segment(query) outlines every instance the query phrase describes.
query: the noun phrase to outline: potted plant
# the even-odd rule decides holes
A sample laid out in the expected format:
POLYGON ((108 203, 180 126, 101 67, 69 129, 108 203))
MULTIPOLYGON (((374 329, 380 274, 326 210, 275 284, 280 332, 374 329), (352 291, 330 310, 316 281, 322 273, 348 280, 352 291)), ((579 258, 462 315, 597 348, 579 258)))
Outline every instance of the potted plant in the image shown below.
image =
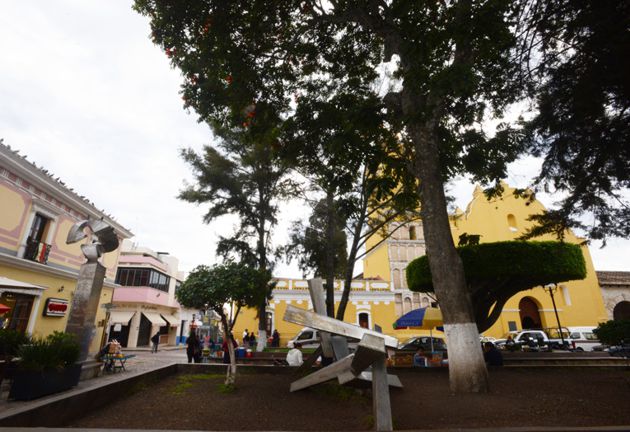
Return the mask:
POLYGON ((68 389, 78 384, 82 365, 76 363, 80 354, 80 347, 73 335, 60 332, 55 332, 43 339, 34 339, 30 343, 22 345, 18 351, 19 361, 13 375, 13 379, 9 394, 9 399, 24 400, 29 400, 68 389))
POLYGON ((18 355, 18 351, 21 346, 30 342, 29 336, 16 330, 6 329, 0 329, 0 385, 4 377, 9 377, 11 373, 11 369, 13 365, 13 359, 18 355))

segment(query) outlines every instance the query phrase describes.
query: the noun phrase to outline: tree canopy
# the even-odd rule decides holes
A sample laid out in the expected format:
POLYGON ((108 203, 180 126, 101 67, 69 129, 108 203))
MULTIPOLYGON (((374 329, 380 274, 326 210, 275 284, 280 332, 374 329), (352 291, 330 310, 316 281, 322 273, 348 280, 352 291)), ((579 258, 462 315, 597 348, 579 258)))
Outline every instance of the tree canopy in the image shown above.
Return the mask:
POLYGON ((223 309, 228 305, 232 305, 236 308, 233 314, 233 322, 225 322, 229 325, 227 330, 231 330, 241 308, 246 307, 256 307, 262 299, 268 298, 268 291, 260 289, 261 281, 269 281, 269 273, 245 265, 232 262, 226 264, 211 266, 201 265, 193 269, 176 293, 176 300, 185 307, 194 308, 201 310, 211 309, 224 318, 228 317, 223 309))
POLYGON ((271 289, 266 286, 269 282, 270 276, 268 271, 258 269, 238 263, 228 262, 226 264, 209 267, 204 265, 197 266, 188 276, 180 288, 175 294, 177 300, 182 306, 204 310, 213 310, 220 316, 230 356, 231 367, 227 368, 225 385, 234 385, 236 370, 232 331, 242 307, 256 307, 270 298, 271 289), (230 312, 231 320, 225 310, 226 306, 234 309, 230 312))
MULTIPOLYGON (((334 276, 339 279, 344 276, 347 264, 346 235, 343 229, 343 220, 338 224, 334 234, 332 246, 326 240, 326 216, 328 212, 326 200, 322 199, 316 204, 306 226, 299 222, 294 224, 290 233, 290 239, 287 251, 290 257, 297 258, 300 269, 305 273, 312 271, 315 277, 322 277, 325 273, 327 253, 328 247, 334 251, 334 276)), ((339 219, 340 214, 338 205, 333 210, 339 219)))
POLYGON ((500 0, 444 2, 424 1, 413 2, 288 0, 284 2, 253 0, 230 2, 219 0, 183 3, 175 0, 135 0, 136 9, 150 18, 153 38, 182 72, 185 79, 183 90, 186 105, 191 107, 220 134, 234 126, 255 131, 261 119, 287 119, 295 115, 304 95, 308 95, 311 87, 325 81, 333 83, 337 93, 353 94, 360 89, 369 89, 388 115, 387 129, 400 138, 401 153, 407 158, 407 171, 417 180, 426 243, 437 293, 442 305, 446 326, 455 325, 465 333, 451 338, 451 346, 462 344, 462 350, 454 349, 449 370, 452 388, 457 391, 486 391, 486 372, 480 348, 460 356, 477 336, 465 287, 463 268, 451 240, 443 183, 450 176, 467 171, 480 180, 496 180, 505 176, 507 163, 517 157, 520 147, 512 130, 503 124, 493 136, 480 126, 483 120, 500 114, 506 105, 519 98, 519 81, 514 79, 519 66, 511 61, 511 50, 515 45, 514 24, 519 4, 500 0), (382 87, 372 85, 379 80, 381 65, 389 61, 395 66, 389 83, 382 87))
POLYGON ((630 34, 628 30, 630 1, 604 0, 586 2, 569 0, 529 0, 525 2, 521 24, 521 52, 527 64, 532 87, 531 95, 535 101, 535 116, 525 125, 526 149, 533 154, 544 158, 542 169, 535 181, 534 187, 559 192, 565 195, 556 208, 533 218, 537 223, 528 236, 535 237, 543 233, 550 232, 562 235, 566 228, 579 228, 591 239, 604 239, 609 236, 628 238, 630 234, 630 201, 628 191, 630 184, 630 81, 627 74, 630 69, 630 34))
MULTIPOLYGON (((586 278, 586 266, 581 248, 573 244, 549 241, 543 242, 505 241, 500 242, 476 244, 458 247, 457 250, 462 259, 466 275, 468 291, 471 295, 477 325, 480 333, 487 330, 498 318, 507 300, 517 293, 538 286, 586 278)), ((407 281, 410 291, 433 292, 433 284, 427 256, 425 255, 410 262, 406 270, 407 281)))

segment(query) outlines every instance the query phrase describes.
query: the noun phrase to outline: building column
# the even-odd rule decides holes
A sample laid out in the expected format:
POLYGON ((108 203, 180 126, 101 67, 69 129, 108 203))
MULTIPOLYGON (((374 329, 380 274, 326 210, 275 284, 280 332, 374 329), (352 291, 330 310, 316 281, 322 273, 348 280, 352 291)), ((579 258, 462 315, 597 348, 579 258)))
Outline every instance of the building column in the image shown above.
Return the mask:
POLYGON ((127 344, 127 348, 133 348, 137 347, 137 341, 139 330, 140 323, 141 319, 141 311, 138 309, 136 309, 136 312, 133 317, 130 324, 128 340, 127 344))
POLYGON ((37 318, 39 315, 39 308, 41 300, 41 296, 34 296, 34 300, 31 309, 29 320, 27 327, 26 333, 32 336, 34 329, 37 318))

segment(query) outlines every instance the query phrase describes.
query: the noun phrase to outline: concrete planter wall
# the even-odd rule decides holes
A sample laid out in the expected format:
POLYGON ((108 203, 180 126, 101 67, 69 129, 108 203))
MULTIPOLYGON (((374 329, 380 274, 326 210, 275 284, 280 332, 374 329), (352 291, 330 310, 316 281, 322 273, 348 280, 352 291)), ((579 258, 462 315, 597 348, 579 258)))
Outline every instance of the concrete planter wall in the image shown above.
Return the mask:
POLYGON ((15 370, 12 374, 12 382, 9 394, 9 399, 20 400, 32 400, 47 395, 70 389, 78 384, 81 372, 81 364, 76 364, 60 370, 31 371, 23 370, 15 370))

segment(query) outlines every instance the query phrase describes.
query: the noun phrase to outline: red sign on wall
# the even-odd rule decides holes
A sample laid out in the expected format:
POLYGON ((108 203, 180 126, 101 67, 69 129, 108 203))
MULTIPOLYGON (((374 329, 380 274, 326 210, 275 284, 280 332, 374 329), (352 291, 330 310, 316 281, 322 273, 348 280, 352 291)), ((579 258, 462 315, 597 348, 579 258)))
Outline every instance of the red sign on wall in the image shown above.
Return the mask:
POLYGON ((53 316, 60 317, 65 316, 68 308, 68 300, 55 298, 48 298, 46 301, 44 311, 44 316, 53 316))

